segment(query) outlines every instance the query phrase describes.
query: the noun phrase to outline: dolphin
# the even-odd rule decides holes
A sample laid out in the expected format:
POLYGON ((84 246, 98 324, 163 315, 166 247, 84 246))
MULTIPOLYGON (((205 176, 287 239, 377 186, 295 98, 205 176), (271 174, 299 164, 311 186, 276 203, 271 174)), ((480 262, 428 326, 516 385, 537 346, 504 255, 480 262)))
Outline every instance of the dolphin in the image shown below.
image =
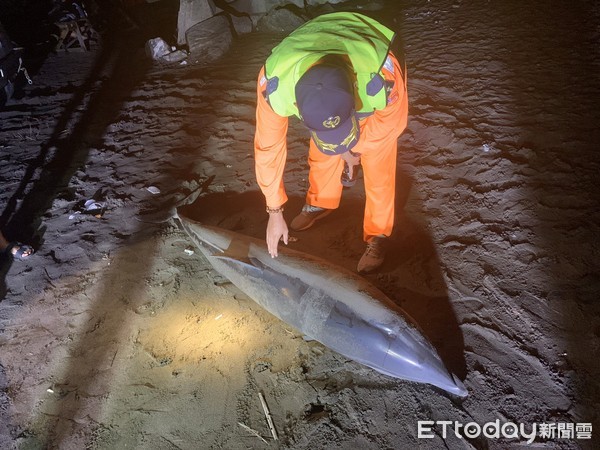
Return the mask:
POLYGON ((414 320, 382 292, 358 274, 317 257, 288 248, 280 248, 277 258, 271 258, 264 241, 220 228, 205 225, 178 214, 177 217, 183 229, 215 269, 266 310, 312 339, 350 359, 391 377, 433 385, 459 397, 466 397, 468 393, 462 382, 447 370, 435 349, 423 335, 414 320))

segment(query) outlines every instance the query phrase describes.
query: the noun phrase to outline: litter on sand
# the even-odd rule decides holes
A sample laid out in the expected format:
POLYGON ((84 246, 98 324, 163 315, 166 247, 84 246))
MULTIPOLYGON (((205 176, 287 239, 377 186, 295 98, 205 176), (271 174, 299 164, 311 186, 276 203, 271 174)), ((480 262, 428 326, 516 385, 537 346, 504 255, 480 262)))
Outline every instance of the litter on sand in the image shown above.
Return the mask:
POLYGON ((147 191, 155 195, 160 193, 160 189, 155 186, 150 186, 146 188, 147 191))
POLYGON ((240 422, 238 422, 238 426, 239 425, 244 429, 253 435, 257 437, 262 440, 265 444, 268 444, 268 442, 255 430, 240 422))
POLYGON ((266 419, 274 440, 278 440, 278 436, 273 422, 272 417, 265 400, 263 395, 260 391, 258 394, 261 402, 262 408, 263 408, 266 419))
POLYGON ((90 211, 104 208, 104 203, 98 202, 95 201, 90 199, 85 202, 84 207, 85 207, 85 211, 90 211))

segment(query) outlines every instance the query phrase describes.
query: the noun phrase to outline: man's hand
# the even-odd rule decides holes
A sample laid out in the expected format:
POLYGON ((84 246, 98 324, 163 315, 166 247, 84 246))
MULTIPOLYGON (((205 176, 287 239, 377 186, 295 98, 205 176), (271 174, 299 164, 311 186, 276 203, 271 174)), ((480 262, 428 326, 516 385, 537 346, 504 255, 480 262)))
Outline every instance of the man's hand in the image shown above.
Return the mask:
POLYGON ((354 172, 361 161, 360 158, 360 154, 352 153, 348 151, 349 152, 346 152, 341 155, 342 159, 346 162, 349 169, 348 176, 349 179, 352 179, 354 176, 354 172))
POLYGON ((278 256, 277 250, 279 241, 282 240, 287 246, 289 236, 287 224, 281 211, 276 213, 270 213, 266 233, 266 240, 269 254, 274 258, 278 256))

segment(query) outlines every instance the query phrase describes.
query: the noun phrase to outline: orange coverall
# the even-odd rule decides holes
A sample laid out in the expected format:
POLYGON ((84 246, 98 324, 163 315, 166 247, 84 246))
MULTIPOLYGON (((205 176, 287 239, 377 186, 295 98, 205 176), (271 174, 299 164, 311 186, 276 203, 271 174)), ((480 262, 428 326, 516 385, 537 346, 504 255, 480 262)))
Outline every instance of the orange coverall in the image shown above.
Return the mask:
MULTIPOLYGON (((366 200, 363 224, 363 240, 368 241, 370 237, 380 235, 391 236, 394 220, 397 139, 406 127, 408 114, 408 98, 405 80, 398 62, 392 53, 388 53, 394 65, 394 73, 382 68, 385 80, 394 80, 394 86, 388 96, 388 106, 359 121, 360 135, 359 141, 352 149, 352 153, 360 153, 366 194, 366 200)), ((264 74, 264 66, 259 73, 257 88, 256 131, 254 143, 255 149, 255 167, 258 184, 266 199, 267 206, 275 208, 281 206, 288 200, 283 183, 283 177, 287 155, 287 141, 288 117, 283 117, 275 113, 266 100, 263 93, 267 83, 260 84, 264 74)), ((306 196, 307 204, 328 209, 336 209, 340 203, 343 187, 340 181, 344 162, 340 155, 329 156, 318 150, 311 137, 308 156, 309 166, 309 189, 306 196)))

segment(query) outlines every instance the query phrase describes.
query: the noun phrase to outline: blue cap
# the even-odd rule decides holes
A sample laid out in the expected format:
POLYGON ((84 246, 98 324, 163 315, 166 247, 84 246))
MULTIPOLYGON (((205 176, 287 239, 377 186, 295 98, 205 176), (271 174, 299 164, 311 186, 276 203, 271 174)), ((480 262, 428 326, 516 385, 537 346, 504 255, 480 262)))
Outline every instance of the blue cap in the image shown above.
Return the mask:
POLYGON ((295 87, 296 102, 302 122, 310 129, 312 138, 319 150, 325 154, 330 155, 342 154, 354 147, 358 141, 360 133, 360 129, 355 111, 354 90, 348 75, 344 69, 340 67, 322 64, 318 64, 307 70, 297 83, 295 87))

